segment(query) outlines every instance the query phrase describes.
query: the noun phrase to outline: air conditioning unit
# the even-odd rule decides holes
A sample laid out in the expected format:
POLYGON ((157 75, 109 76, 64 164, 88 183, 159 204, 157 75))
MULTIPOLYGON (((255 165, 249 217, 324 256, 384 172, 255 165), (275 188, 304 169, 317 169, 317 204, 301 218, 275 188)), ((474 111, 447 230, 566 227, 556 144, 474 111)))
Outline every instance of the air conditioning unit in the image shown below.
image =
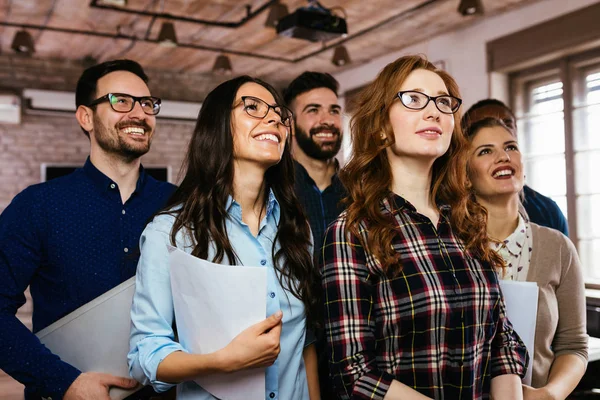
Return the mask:
MULTIPOLYGON (((42 114, 59 112, 63 113, 67 112, 71 113, 75 113, 75 94, 71 92, 52 91, 32 89, 24 89, 23 96, 27 103, 26 109, 28 113, 42 114)), ((198 103, 163 100, 161 104, 161 110, 158 116, 159 119, 185 120, 196 121, 197 117, 202 104, 198 103)))
POLYGON ((0 94, 0 123, 7 124, 20 124, 21 120, 21 100, 19 96, 15 94, 9 93, 0 94))

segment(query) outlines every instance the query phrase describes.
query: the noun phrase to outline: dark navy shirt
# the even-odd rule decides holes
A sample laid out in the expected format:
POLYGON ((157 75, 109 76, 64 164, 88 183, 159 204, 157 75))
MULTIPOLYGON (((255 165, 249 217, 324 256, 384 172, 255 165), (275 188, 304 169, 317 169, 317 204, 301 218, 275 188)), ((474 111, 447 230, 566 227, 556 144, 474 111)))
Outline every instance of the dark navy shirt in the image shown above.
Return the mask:
POLYGON ((155 180, 140 168, 140 174, 135 191, 123 205, 117 184, 97 169, 88 159, 83 167, 66 176, 29 187, 16 196, 0 217, 0 368, 26 386, 26 399, 49 397, 59 400, 80 372, 48 351, 38 340, 15 316, 17 309, 25 303, 24 291, 29 284, 34 305, 33 316, 33 333, 38 331, 126 280, 135 274, 139 254, 138 243, 142 231, 153 214, 164 205, 174 189, 173 185, 155 180))
POLYGON ((328 225, 334 221, 344 209, 340 202, 345 197, 347 192, 339 179, 337 172, 332 178, 332 183, 325 190, 321 191, 303 166, 295 160, 295 192, 302 205, 309 222, 312 231, 314 242, 314 254, 318 255, 323 244, 324 237, 324 233, 328 225))
POLYGON ((543 195, 527 186, 524 186, 524 200, 523 204, 530 221, 539 225, 555 229, 560 231, 566 236, 568 236, 568 226, 567 221, 559 207, 552 199, 543 195))

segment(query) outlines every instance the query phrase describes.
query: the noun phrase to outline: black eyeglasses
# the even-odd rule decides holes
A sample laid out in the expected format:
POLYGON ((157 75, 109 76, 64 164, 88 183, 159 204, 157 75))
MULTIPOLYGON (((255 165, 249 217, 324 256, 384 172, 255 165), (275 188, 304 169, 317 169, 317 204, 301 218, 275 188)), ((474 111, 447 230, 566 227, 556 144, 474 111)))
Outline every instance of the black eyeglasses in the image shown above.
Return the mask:
POLYGON ((279 116, 282 124, 290 129, 293 118, 293 114, 291 110, 284 106, 274 105, 270 105, 263 100, 252 96, 242 96, 242 102, 246 113, 251 116, 257 118, 262 118, 266 117, 270 109, 273 109, 275 113, 279 116))
POLYGON ((449 95, 436 96, 432 97, 418 91, 401 91, 397 93, 397 95, 401 102, 406 108, 414 110, 422 110, 428 105, 430 101, 434 101, 436 108, 441 112, 447 114, 453 114, 457 112, 462 102, 462 99, 449 95))
POLYGON ((121 93, 108 93, 108 94, 97 99, 88 104, 88 108, 94 106, 103 102, 108 101, 112 109, 117 112, 123 113, 127 113, 133 110, 136 102, 138 101, 144 113, 148 115, 156 115, 159 113, 161 106, 161 99, 156 97, 148 96, 137 97, 121 93))

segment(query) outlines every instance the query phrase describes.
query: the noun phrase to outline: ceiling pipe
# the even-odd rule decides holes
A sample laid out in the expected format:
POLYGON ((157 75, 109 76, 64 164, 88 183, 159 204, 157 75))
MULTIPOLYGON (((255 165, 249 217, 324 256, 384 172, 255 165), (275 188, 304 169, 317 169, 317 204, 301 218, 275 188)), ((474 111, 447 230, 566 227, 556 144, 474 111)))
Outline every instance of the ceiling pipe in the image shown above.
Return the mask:
POLYGON ((110 5, 106 5, 99 3, 99 0, 91 0, 90 7, 99 9, 115 11, 116 12, 132 14, 139 16, 144 16, 154 18, 159 18, 186 22, 226 28, 237 28, 242 26, 278 1, 276 0, 271 0, 252 11, 250 5, 246 5, 246 16, 238 21, 229 22, 225 21, 207 20, 160 12, 160 13, 141 10, 136 10, 128 8, 124 8, 110 5))
MULTIPOLYGON (((108 33, 92 31, 71 29, 29 24, 15 23, 0 21, 0 26, 4 26, 55 32, 61 33, 82 35, 115 39, 132 40, 151 43, 160 44, 157 39, 141 38, 132 35, 128 35, 120 33, 108 33)), ((248 52, 226 49, 219 47, 215 47, 179 42, 177 47, 194 49, 226 54, 243 56, 253 58, 290 63, 294 63, 293 59, 272 56, 248 52)))
MULTIPOLYGON (((387 24, 395 21, 399 18, 408 17, 416 12, 442 0, 426 0, 407 10, 402 11, 389 17, 383 21, 353 34, 349 34, 344 38, 327 45, 320 46, 318 50, 306 54, 295 58, 288 58, 265 55, 256 53, 233 50, 189 43, 178 43, 178 47, 195 49, 225 54, 244 56, 246 57, 294 64, 300 62, 336 47, 351 40, 364 35, 387 24)), ((71 29, 29 24, 15 23, 0 21, 0 26, 7 26, 20 28, 44 30, 63 33, 73 34, 77 34, 115 39, 135 40, 159 44, 157 40, 147 38, 141 38, 131 35, 126 35, 119 33, 115 34, 71 29)))

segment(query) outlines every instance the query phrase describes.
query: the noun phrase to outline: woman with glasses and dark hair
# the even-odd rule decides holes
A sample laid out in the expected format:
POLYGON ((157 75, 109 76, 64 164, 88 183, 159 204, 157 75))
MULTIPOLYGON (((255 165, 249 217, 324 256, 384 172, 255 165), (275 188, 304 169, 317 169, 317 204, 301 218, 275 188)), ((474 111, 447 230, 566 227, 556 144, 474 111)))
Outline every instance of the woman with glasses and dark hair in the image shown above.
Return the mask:
POLYGON ((129 365, 132 377, 162 392, 178 383, 178 399, 215 399, 212 395, 193 381, 194 377, 214 373, 224 373, 259 367, 266 367, 265 399, 317 399, 319 391, 314 345, 306 337, 306 326, 316 320, 315 306, 319 300, 319 276, 312 264, 310 228, 294 193, 293 164, 289 144, 292 114, 282 103, 276 91, 264 82, 244 75, 223 83, 213 90, 204 100, 190 144, 184 166, 186 170, 184 179, 166 206, 145 229, 140 240, 141 253, 132 308, 132 329, 130 341, 129 365), (173 245, 197 257, 225 265, 264 266, 267 270, 267 307, 265 320, 243 331, 223 349, 211 354, 191 354, 176 341, 167 245, 173 245))
POLYGON ((466 134, 472 144, 467 170, 474 197, 487 211, 487 233, 493 242, 491 246, 503 257, 507 268, 498 274, 506 280, 537 282, 539 293, 533 357, 533 370, 531 386, 523 386, 524 400, 547 399, 564 400, 575 388, 585 373, 587 362, 586 310, 583 275, 576 249, 569 239, 560 232, 531 222, 522 208, 519 197, 524 185, 524 171, 518 142, 513 130, 496 118, 484 118, 466 127, 466 134))
POLYGON ((452 77, 419 56, 407 56, 388 64, 360 94, 351 126, 354 153, 340 176, 349 193, 347 210, 329 227, 321 256, 322 285, 324 289, 325 327, 330 353, 330 376, 341 399, 480 399, 492 394, 495 400, 522 398, 520 380, 527 363, 526 349, 508 322, 495 268, 502 265, 502 259, 488 247, 484 210, 468 197, 464 173, 468 145, 460 130, 458 111, 461 103, 458 87, 452 77))

